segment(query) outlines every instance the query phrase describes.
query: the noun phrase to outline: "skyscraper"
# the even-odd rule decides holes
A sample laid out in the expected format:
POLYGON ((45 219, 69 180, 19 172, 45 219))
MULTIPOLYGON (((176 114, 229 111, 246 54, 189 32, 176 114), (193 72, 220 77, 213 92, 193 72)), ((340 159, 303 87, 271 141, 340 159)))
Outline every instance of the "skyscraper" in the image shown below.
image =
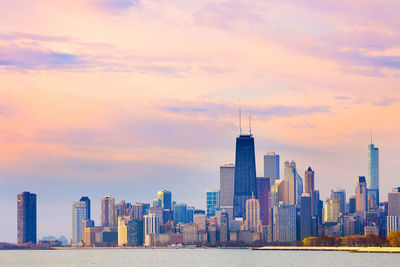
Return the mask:
POLYGON ((118 245, 121 246, 141 246, 143 243, 143 222, 132 217, 128 216, 123 216, 118 218, 118 245))
POLYGON ((326 201, 324 205, 324 222, 338 222, 338 221, 340 214, 340 200, 338 199, 330 199, 326 201))
POLYGON ((356 209, 356 196, 351 196, 349 199, 349 213, 351 214, 355 213, 356 209))
POLYGON ((219 233, 220 233, 219 237, 220 237, 219 241, 221 242, 225 242, 229 240, 229 220, 228 216, 229 216, 227 212, 223 210, 221 210, 218 215, 217 218, 217 222, 219 229, 219 233))
POLYGON ((290 164, 287 160, 285 163, 284 170, 284 182, 285 180, 284 187, 284 201, 286 205, 295 205, 296 203, 297 189, 296 190, 297 179, 296 164, 293 160, 290 164))
POLYGON ((268 153, 264 155, 263 160, 264 173, 264 177, 269 177, 270 179, 270 184, 272 187, 275 183, 275 180, 279 180, 280 178, 280 170, 279 165, 280 159, 279 155, 274 152, 268 152, 268 153))
POLYGON ((163 222, 163 209, 160 207, 151 207, 150 209, 149 207, 148 214, 152 214, 156 215, 159 219, 160 220, 160 224, 164 223, 163 222))
POLYGON ((245 204, 247 200, 252 198, 253 194, 257 199, 256 182, 256 175, 255 156, 254 139, 251 134, 247 135, 241 135, 236 138, 236 145, 235 166, 234 189, 234 218, 239 217, 245 217, 245 204))
POLYGON ((133 215, 135 219, 142 221, 144 216, 150 208, 150 204, 146 203, 144 203, 134 202, 132 206, 133 211, 133 215))
POLYGON ((128 215, 127 213, 128 207, 127 203, 123 200, 122 199, 119 203, 115 204, 114 209, 114 225, 117 226, 118 224, 118 217, 120 217, 128 215))
POLYGON ((160 203, 161 203, 161 207, 164 209, 172 210, 172 196, 171 192, 166 190, 161 190, 163 191, 159 191, 157 195, 158 198, 160 203))
POLYGON ((260 206, 260 216, 263 226, 267 226, 269 222, 269 205, 270 183, 270 178, 266 177, 257 177, 257 194, 260 206))
POLYGON ((84 201, 86 203, 86 207, 87 211, 86 214, 86 218, 84 219, 89 220, 91 219, 91 210, 90 199, 86 196, 82 196, 80 200, 80 201, 84 201))
POLYGON ((149 215, 144 215, 143 220, 144 218, 144 231, 145 243, 147 246, 154 245, 157 239, 160 232, 160 220, 158 216, 154 214, 147 214, 149 215))
POLYGON ((364 212, 367 211, 367 188, 366 181, 364 176, 360 176, 358 179, 356 187, 356 210, 357 212, 360 211, 364 212))
POLYGON ((75 246, 81 241, 83 241, 83 221, 86 220, 87 214, 87 205, 85 201, 74 201, 72 207, 72 245, 75 246))
POLYGON ((31 242, 36 245, 37 235, 37 223, 36 218, 37 220, 36 209, 36 194, 28 192, 23 192, 17 195, 17 240, 18 244, 22 244, 31 242))
POLYGON ((115 225, 114 208, 114 198, 113 198, 110 196, 105 196, 101 201, 101 210, 102 226, 117 226, 115 225))
POLYGON ((157 235, 159 234, 160 226, 160 221, 156 214, 149 214, 148 215, 144 215, 144 234, 147 235, 153 234, 157 235))
POLYGON ((174 224, 176 225, 179 223, 186 223, 187 221, 187 205, 182 203, 178 203, 180 204, 175 204, 173 212, 173 216, 174 224))
POLYGON ((341 189, 337 189, 335 190, 331 190, 331 199, 339 199, 340 203, 340 212, 343 214, 345 214, 346 208, 346 194, 345 190, 341 189))
POLYGON ((386 235, 388 236, 391 231, 396 231, 400 230, 399 224, 400 220, 400 217, 398 216, 388 216, 386 217, 387 227, 386 231, 387 229, 386 235))
POLYGON ((246 202, 246 219, 244 220, 243 229, 244 230, 255 232, 262 232, 262 228, 263 229, 261 220, 260 215, 260 204, 258 199, 248 199, 246 202))
POLYGON ((235 167, 233 163, 229 163, 231 164, 227 164, 220 166, 220 205, 221 209, 223 209, 227 212, 229 216, 229 220, 233 220, 233 209, 234 187, 235 167))
POLYGON ((367 187, 369 191, 369 194, 373 194, 375 198, 376 204, 379 205, 379 149, 372 144, 372 137, 371 139, 371 143, 368 147, 368 178, 367 187))
POLYGON ((312 225, 313 227, 312 220, 312 210, 311 212, 312 200, 311 195, 308 193, 304 193, 301 198, 300 222, 300 240, 302 240, 305 238, 312 236, 312 225))
POLYGON ((301 201, 301 197, 303 193, 303 180, 300 175, 299 175, 296 170, 296 204, 299 205, 300 205, 301 201))
POLYGON ((215 211, 220 209, 220 191, 218 190, 207 190, 206 193, 206 205, 207 217, 210 217, 215 216, 215 211))
POLYGON ((186 218, 186 222, 188 223, 192 223, 193 221, 194 214, 195 210, 195 207, 193 206, 187 206, 186 218))
POLYGON ((312 167, 308 167, 308 168, 305 172, 305 189, 304 191, 305 193, 310 195, 311 199, 311 211, 312 217, 314 214, 314 207, 315 203, 314 198, 314 171, 310 168, 312 167))
POLYGON ((392 192, 388 193, 388 216, 399 216, 400 218, 400 187, 392 189, 392 192))
POLYGON ((296 230, 296 207, 293 205, 288 205, 280 204, 273 208, 273 238, 274 242, 292 242, 296 241, 297 237, 296 230))

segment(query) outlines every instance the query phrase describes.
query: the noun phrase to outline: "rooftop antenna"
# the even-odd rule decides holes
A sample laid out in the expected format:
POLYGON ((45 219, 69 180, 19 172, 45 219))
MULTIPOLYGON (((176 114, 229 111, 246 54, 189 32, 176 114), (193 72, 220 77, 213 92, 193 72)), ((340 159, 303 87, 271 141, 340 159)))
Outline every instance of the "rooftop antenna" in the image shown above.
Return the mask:
POLYGON ((239 126, 240 136, 242 132, 241 123, 241 107, 239 103, 239 126))
POLYGON ((251 114, 249 110, 249 134, 252 135, 251 128, 251 114))

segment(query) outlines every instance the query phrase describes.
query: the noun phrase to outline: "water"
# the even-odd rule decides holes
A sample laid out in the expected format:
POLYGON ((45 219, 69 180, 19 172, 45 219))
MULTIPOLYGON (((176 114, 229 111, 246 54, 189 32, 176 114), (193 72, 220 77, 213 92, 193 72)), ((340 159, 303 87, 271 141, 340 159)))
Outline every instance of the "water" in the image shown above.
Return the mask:
POLYGON ((103 249, 101 250, 68 250, 42 251, 28 250, 24 251, 18 250, 4 251, 0 251, 0 266, 112 266, 144 266, 148 267, 171 266, 178 267, 229 266, 233 267, 252 266, 271 266, 275 267, 288 266, 305 266, 309 267, 318 266, 328 267, 333 266, 347 266, 345 267, 360 266, 366 267, 373 266, 400 266, 400 254, 375 254, 342 252, 282 251, 255 251, 244 249, 103 249))

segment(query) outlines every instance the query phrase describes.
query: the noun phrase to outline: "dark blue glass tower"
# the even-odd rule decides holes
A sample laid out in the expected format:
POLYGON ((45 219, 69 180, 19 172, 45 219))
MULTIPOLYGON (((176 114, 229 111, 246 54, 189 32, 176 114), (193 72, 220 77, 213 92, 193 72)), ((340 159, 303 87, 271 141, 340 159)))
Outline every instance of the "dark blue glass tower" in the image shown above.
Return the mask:
POLYGON ((91 213, 90 204, 90 199, 86 196, 82 196, 84 197, 81 197, 80 201, 82 201, 86 203, 86 211, 87 209, 86 215, 87 215, 85 219, 88 220, 92 219, 91 218, 90 211, 91 213))
POLYGON ((249 135, 241 135, 236 138, 236 150, 235 163, 234 186, 234 197, 233 218, 240 217, 245 218, 245 207, 246 201, 252 197, 253 194, 256 199, 257 197, 256 170, 255 161, 255 156, 254 139, 251 134, 249 135))
POLYGON ((31 242, 36 245, 37 233, 37 218, 36 195, 29 192, 24 192, 17 195, 17 238, 18 244, 22 244, 31 242))
POLYGON ((301 200, 300 221, 300 241, 301 241, 305 238, 312 236, 312 214, 311 205, 312 199, 310 195, 308 194, 309 195, 305 195, 301 196, 301 200))

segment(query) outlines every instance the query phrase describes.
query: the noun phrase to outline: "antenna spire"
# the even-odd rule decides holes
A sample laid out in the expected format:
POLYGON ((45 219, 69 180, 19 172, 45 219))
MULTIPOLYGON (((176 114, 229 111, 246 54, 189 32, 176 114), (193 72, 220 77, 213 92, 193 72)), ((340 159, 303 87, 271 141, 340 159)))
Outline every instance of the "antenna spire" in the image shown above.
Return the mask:
POLYGON ((242 132, 241 123, 241 107, 239 104, 239 128, 240 136, 242 132))
POLYGON ((251 135, 252 134, 251 129, 251 113, 249 110, 249 134, 251 135))

